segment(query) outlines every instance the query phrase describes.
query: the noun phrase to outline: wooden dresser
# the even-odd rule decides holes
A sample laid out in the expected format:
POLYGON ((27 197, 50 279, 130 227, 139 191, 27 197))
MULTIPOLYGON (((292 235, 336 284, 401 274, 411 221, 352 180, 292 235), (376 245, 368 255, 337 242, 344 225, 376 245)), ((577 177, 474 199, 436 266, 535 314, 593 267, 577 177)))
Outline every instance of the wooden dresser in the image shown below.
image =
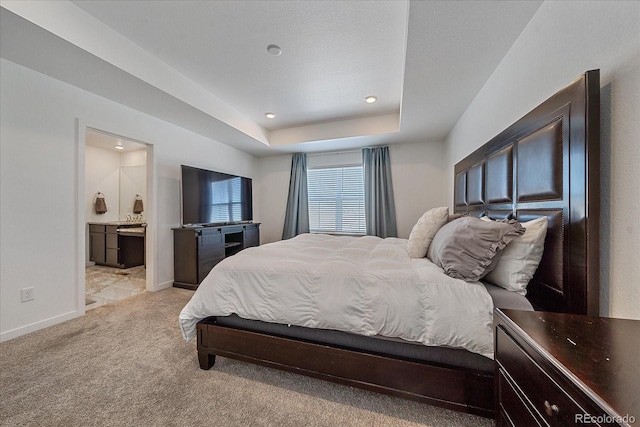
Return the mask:
POLYGON ((260 240, 259 222, 243 224, 212 226, 179 227, 173 228, 174 236, 174 279, 173 286, 195 290, 218 262, 248 247, 259 246, 260 240))
POLYGON ((586 425, 595 426, 640 425, 640 321, 567 314, 496 309, 494 314, 496 373, 496 412, 497 426, 565 426, 586 425))

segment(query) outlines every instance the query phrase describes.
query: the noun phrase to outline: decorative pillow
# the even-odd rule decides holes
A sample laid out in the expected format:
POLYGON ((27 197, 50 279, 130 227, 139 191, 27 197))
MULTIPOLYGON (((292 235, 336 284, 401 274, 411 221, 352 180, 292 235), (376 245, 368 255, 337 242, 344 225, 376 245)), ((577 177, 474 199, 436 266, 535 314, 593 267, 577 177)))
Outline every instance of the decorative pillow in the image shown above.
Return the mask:
POLYGON ((448 276, 468 281, 478 281, 492 270, 499 260, 502 250, 514 239, 524 233, 525 229, 515 220, 493 221, 487 222, 475 217, 469 217, 465 216, 447 223, 437 232, 428 250, 428 256, 434 263, 442 268, 448 276))
POLYGON ((433 238, 437 232, 448 220, 448 207, 438 207, 425 212, 414 226, 410 234, 407 246, 409 256, 413 258, 421 258, 425 257, 429 246, 433 238))
POLYGON ((505 289, 526 295, 526 287, 537 269, 543 254, 544 244, 548 226, 548 220, 546 216, 538 218, 521 224, 526 229, 523 235, 512 240, 503 251, 500 260, 496 266, 484 279, 505 289))

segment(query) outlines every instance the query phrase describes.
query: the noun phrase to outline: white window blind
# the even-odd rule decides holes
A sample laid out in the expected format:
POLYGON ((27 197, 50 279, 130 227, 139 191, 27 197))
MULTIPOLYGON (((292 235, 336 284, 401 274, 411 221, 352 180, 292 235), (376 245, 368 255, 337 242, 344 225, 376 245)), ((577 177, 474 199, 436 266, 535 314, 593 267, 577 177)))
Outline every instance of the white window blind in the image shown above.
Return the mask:
POLYGON ((366 234, 364 203, 363 169, 361 165, 353 166, 308 169, 307 174, 309 217, 310 233, 329 233, 366 234))

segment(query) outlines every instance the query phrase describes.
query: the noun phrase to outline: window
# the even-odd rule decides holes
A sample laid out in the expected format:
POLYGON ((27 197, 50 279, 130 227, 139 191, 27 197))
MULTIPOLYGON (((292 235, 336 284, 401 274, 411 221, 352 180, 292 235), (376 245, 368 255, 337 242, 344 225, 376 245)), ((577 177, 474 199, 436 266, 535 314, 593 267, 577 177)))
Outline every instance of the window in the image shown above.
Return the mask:
POLYGON ((309 224, 311 233, 327 233, 366 234, 364 203, 363 169, 361 165, 336 167, 307 169, 308 190, 309 224))

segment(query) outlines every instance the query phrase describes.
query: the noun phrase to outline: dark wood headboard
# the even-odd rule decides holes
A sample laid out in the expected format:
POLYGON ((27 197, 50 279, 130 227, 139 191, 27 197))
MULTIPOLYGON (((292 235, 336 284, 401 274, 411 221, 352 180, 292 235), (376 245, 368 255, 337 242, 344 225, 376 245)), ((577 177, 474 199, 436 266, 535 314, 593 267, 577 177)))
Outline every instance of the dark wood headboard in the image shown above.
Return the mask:
POLYGON ((529 284, 527 296, 537 310, 595 315, 599 315, 599 283, 600 147, 600 94, 599 69, 587 72, 454 166, 454 212, 478 216, 485 214, 493 218, 513 217, 522 222, 544 215, 548 217, 549 223, 544 252, 539 268, 529 284))

